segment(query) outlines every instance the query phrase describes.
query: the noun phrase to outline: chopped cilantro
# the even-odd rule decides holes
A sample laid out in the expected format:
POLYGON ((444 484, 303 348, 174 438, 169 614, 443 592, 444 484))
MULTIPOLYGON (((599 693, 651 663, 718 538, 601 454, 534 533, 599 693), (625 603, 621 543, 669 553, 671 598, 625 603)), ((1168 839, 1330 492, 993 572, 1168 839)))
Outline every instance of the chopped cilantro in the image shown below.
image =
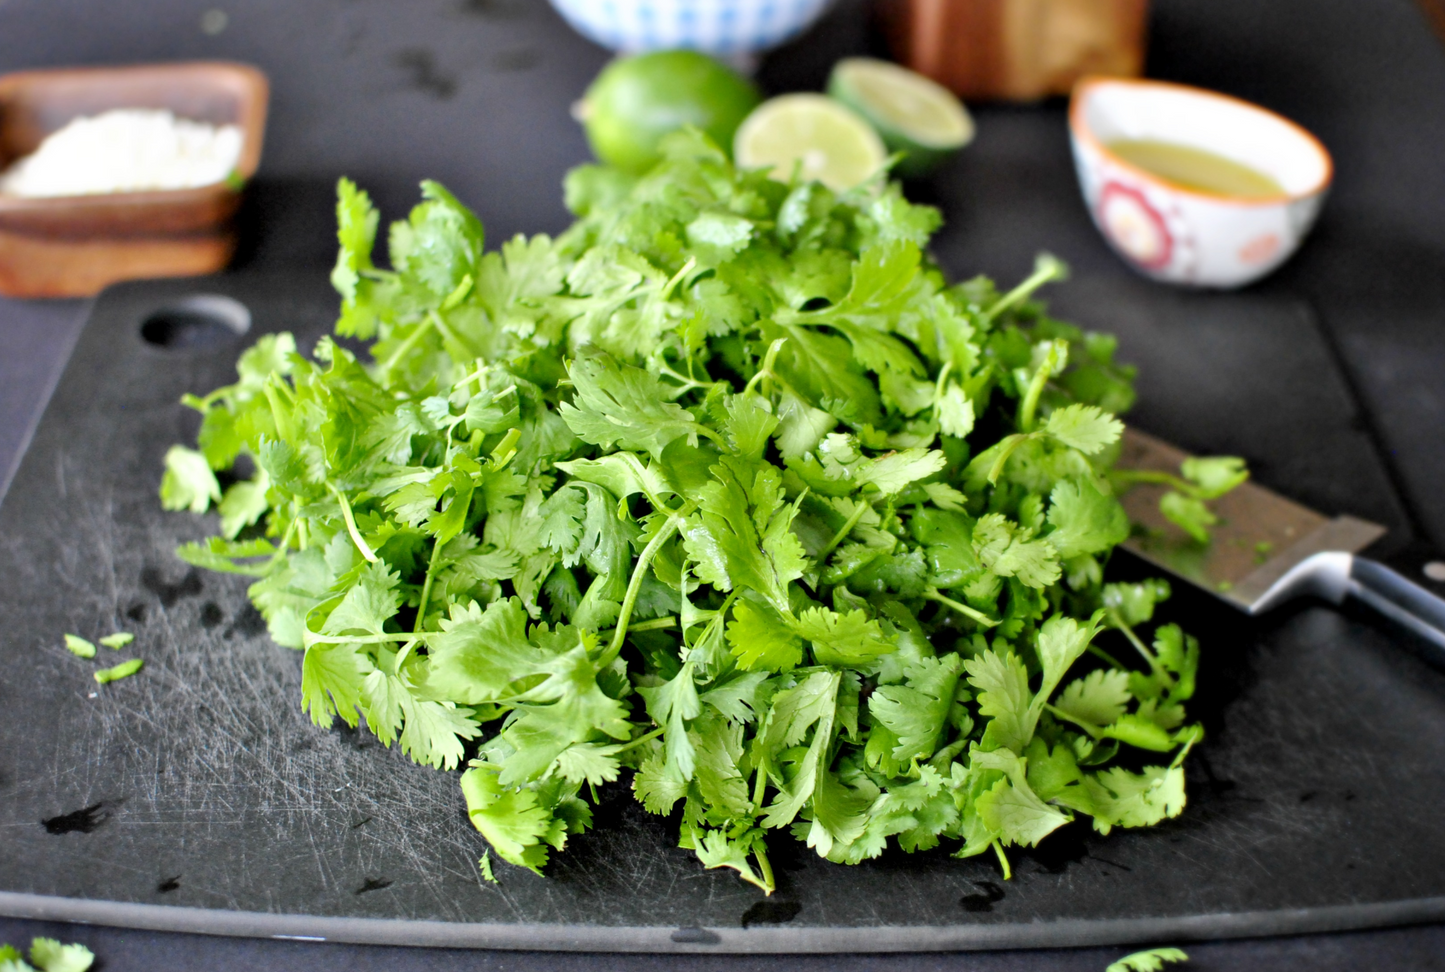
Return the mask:
MULTIPOLYGON (((344 179, 338 189, 337 334, 367 342, 369 361, 327 339, 305 358, 289 334, 266 335, 238 361, 236 383, 184 401, 203 415, 197 446, 167 452, 161 498, 166 509, 219 512, 219 536, 180 548, 187 563, 255 577, 250 594, 278 643, 303 650, 301 705, 319 725, 360 723, 425 766, 458 768, 469 817, 490 845, 477 866, 492 881, 491 856, 538 871, 591 823, 596 790, 629 776, 635 797, 656 814, 682 805, 680 845, 769 892, 775 884, 766 844, 796 837, 836 863, 946 845, 967 856, 1031 846, 1079 815, 1101 830, 1149 825, 1183 810, 1183 756, 1202 735, 1182 711, 1194 688, 1199 646, 1172 624, 1146 631, 1167 584, 1103 585, 1103 566, 1130 529, 1110 475, 1134 373, 1113 360, 1115 341, 1050 318, 1033 293, 1065 271, 1052 257, 1006 295, 982 278, 951 287, 925 248, 939 215, 881 181, 844 194, 737 170, 700 134, 671 137, 661 164, 640 178, 589 165, 567 176, 566 198, 579 220, 559 237, 517 237, 488 252, 479 220, 439 184, 424 183, 422 204, 387 234, 390 270, 373 262, 380 219, 366 194, 344 179), (1147 768, 1131 750, 1175 755, 1147 768), (1143 663, 1117 663, 1132 643, 1143 663), (255 473, 235 481, 237 459, 255 473)), ((1237 460, 1194 460, 1171 479, 1175 521, 1205 529, 1209 501, 1247 476, 1237 460)), ((96 676, 103 680, 139 669, 138 659, 96 676)))

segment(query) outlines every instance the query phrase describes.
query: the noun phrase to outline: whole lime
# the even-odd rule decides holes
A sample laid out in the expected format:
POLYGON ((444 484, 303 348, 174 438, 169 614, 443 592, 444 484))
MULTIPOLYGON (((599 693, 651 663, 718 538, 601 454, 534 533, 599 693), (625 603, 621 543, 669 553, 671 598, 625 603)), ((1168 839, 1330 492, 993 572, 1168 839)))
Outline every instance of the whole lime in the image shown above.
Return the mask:
POLYGON ((761 100, 756 87, 730 69, 698 51, 668 49, 615 60, 600 73, 576 108, 576 115, 583 124, 592 149, 600 160, 634 174, 645 171, 659 160, 658 142, 666 135, 689 124, 701 129, 723 148, 730 147, 739 124, 761 100))

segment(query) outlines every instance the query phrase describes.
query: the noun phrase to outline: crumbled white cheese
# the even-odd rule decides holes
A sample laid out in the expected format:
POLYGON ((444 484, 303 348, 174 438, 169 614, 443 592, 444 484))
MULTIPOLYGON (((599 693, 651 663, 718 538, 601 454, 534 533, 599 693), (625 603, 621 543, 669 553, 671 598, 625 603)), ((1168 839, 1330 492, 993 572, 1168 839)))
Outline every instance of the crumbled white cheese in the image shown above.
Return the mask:
POLYGON ((0 176, 0 193, 24 197, 46 197, 191 188, 224 181, 233 171, 240 155, 243 140, 238 126, 217 126, 180 118, 168 110, 120 109, 74 119, 45 139, 34 153, 18 160, 0 176))

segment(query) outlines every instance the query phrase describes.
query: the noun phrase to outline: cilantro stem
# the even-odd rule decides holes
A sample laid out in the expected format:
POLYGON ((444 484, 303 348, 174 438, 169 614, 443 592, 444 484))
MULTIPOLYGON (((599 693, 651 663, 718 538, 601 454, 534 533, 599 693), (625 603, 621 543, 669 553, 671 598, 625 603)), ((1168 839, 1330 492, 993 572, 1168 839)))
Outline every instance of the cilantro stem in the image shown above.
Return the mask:
POLYGON ((1110 664, 1113 668, 1125 671, 1129 669, 1105 650, 1090 643, 1086 650, 1110 664))
POLYGON ((691 270, 695 268, 697 263, 696 257, 690 257, 665 285, 659 294, 660 299, 664 301, 670 300, 673 292, 677 286, 691 270))
POLYGON ((1184 741, 1182 748, 1171 763, 1170 769, 1179 767, 1187 756, 1192 747, 1204 738, 1204 732, 1201 726, 1196 724, 1190 728, 1190 737, 1184 741))
POLYGON ((711 440, 722 449, 727 449, 728 445, 727 441, 721 434, 710 428, 700 423, 693 422, 691 427, 695 433, 699 433, 711 440))
POLYGON ((1109 609, 1109 618, 1125 636, 1149 665, 1152 671, 1157 675, 1165 677, 1172 686, 1174 680, 1162 668, 1154 654, 1149 650, 1138 636, 1122 617, 1117 610, 1109 609))
POLYGON ((1102 737, 1103 731, 1100 727, 1071 715, 1050 703, 1045 702, 1043 708, 1056 717, 1072 723, 1085 731, 1088 735, 1097 740, 1102 737))
POLYGON ((664 616, 666 617, 657 618, 630 625, 630 629, 633 633, 654 630, 665 630, 673 628, 676 624, 676 618, 673 616, 664 616))
POLYGON ((386 375, 397 365, 402 358, 414 348, 427 331, 434 327, 434 318, 430 316, 423 321, 419 322, 411 334, 399 345, 392 352, 381 366, 381 372, 386 375))
POLYGON ((382 644, 411 641, 427 642, 427 635, 437 632, 384 633, 379 635, 321 635, 307 631, 304 636, 305 645, 308 647, 315 644, 382 644))
POLYGON ((443 544, 439 541, 435 541, 430 558, 421 594, 413 630, 415 632, 421 632, 426 613, 434 580, 434 573, 439 560, 443 544))
POLYGON ((996 854, 1001 865, 1004 881, 1011 880, 1012 874, 1010 864, 1001 844, 998 840, 993 840, 991 845, 996 854))
POLYGON ((675 398, 695 389, 710 388, 724 383, 715 381, 701 382, 692 377, 684 375, 669 367, 664 363, 660 363, 657 368, 660 373, 681 383, 681 387, 673 390, 675 398))
POLYGON ((928 764, 936 770, 946 775, 945 771, 957 755, 963 751, 971 742, 967 735, 961 735, 958 739, 939 750, 928 760, 928 764))
POLYGON ((921 595, 926 599, 936 601, 956 611, 986 627, 993 627, 1001 623, 978 610, 941 594, 936 588, 930 588, 921 595))
POLYGON ((766 770, 766 754, 764 754, 757 767, 752 801, 755 812, 762 810, 766 789, 768 776, 766 770))
POLYGON ((777 355, 788 339, 784 337, 773 340, 766 351, 762 365, 745 386, 742 394, 746 395, 753 390, 755 385, 770 378, 777 378, 772 369, 777 355))
POLYGON ((775 880, 769 859, 767 857, 763 838, 759 836, 754 839, 753 852, 759 866, 765 885, 764 890, 766 895, 770 896, 776 888, 775 880))
POLYGON ((665 727, 659 727, 651 731, 626 743, 622 744, 619 749, 613 750, 612 754, 615 755, 625 752, 662 735, 665 731, 665 727))
POLYGON ((598 661, 599 669, 608 666, 619 654, 628 628, 628 623, 638 597, 643 580, 652 560, 660 549, 678 530, 682 520, 695 504, 690 502, 677 512, 672 514, 640 554, 633 570, 620 610, 617 623, 610 644, 598 661))
POLYGON ((275 381, 267 381, 263 388, 263 393, 269 404, 278 434, 282 439, 289 442, 295 440, 295 430, 285 404, 280 401, 280 394, 275 381))
POLYGON ((950 373, 953 367, 953 362, 950 360, 943 365, 936 380, 933 407, 937 408, 942 398, 946 380, 950 373))
POLYGON ((1017 422, 1018 428, 1025 433, 1032 432, 1039 400, 1049 380, 1057 370, 1061 369, 1066 359, 1068 344, 1060 340, 1049 341, 1049 347, 1032 379, 1019 407, 1017 422))
POLYGON ((329 487, 338 500, 347 529, 353 541, 364 558, 371 563, 377 563, 379 558, 362 537, 358 529, 349 503, 345 496, 334 484, 328 483, 329 487))
POLYGON ((428 316, 433 322, 434 326, 442 335, 475 357, 481 356, 477 348, 469 341, 464 339, 448 325, 444 321, 437 310, 432 310, 428 316))
POLYGON ((999 454, 988 474, 988 480, 990 484, 995 483, 1002 472, 1008 460, 1014 451, 1025 442, 1033 438, 1033 433, 1011 435, 1001 441, 999 454))
POLYGON ((1061 261, 1049 254, 1045 253, 1036 257, 1035 268, 1032 274, 997 301, 981 315, 983 322, 988 325, 1000 314, 1029 298, 1038 288, 1048 282, 1065 279, 1068 273, 1067 266, 1061 261))
POLYGON ((843 526, 833 537, 818 555, 817 559, 820 564, 824 562, 826 558, 854 529, 864 514, 870 507, 866 501, 859 499, 853 512, 845 522, 843 526))
POLYGON ((274 552, 269 559, 267 563, 268 570, 281 561, 289 552, 289 547, 291 540, 297 529, 298 518, 293 517, 288 526, 274 552))
POLYGON ((1205 500, 1214 498, 1192 483, 1166 472, 1153 470, 1115 469, 1110 472, 1110 479, 1129 485, 1144 483, 1165 485, 1190 497, 1205 500))

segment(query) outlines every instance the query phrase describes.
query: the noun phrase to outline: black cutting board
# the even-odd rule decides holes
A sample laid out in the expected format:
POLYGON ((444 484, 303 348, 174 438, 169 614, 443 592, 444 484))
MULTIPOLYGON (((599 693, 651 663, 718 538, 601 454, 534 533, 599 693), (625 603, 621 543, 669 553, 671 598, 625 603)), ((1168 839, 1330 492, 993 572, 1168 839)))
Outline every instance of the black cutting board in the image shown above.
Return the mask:
MULTIPOLYGON (((415 766, 362 733, 314 728, 299 709, 300 655, 270 643, 239 579, 191 570, 172 556, 177 543, 207 534, 210 520, 160 511, 155 495, 165 448, 193 438, 196 417, 176 399, 227 382, 243 344, 266 330, 292 329, 307 348, 333 321, 336 301, 320 278, 238 277, 119 286, 100 298, 0 511, 0 913, 178 930, 404 943, 591 950, 866 951, 1063 945, 1340 929, 1445 917, 1445 831, 1436 823, 1445 792, 1445 679, 1378 631, 1320 606, 1305 606, 1260 622, 1246 622, 1206 597, 1179 592, 1171 613, 1205 639, 1204 681, 1194 707, 1210 734, 1189 762, 1190 802, 1182 817, 1156 828, 1101 837, 1077 824, 1016 858, 1014 880, 1003 883, 992 860, 892 853, 854 868, 829 865, 783 834, 771 841, 780 887, 773 899, 675 848, 675 823, 645 814, 622 783, 604 789, 596 829, 556 856, 546 878, 499 864, 500 887, 482 882, 476 862, 485 844, 467 822, 454 776, 415 766), (255 323, 244 340, 151 326, 171 347, 146 341, 143 322, 194 292, 229 294, 249 307, 255 323), (64 631, 94 638, 120 628, 136 632, 135 645, 92 662, 72 657, 60 644, 64 631), (135 655, 147 661, 141 675, 101 688, 90 677, 97 664, 135 655)), ((1380 519, 1404 540, 1407 523, 1307 306, 1287 296, 1186 294, 1126 278, 1092 278, 1058 288, 1055 301, 1082 322, 1118 332, 1122 358, 1144 364, 1137 424, 1195 449, 1240 451, 1254 462, 1262 480, 1320 508, 1380 519)))

